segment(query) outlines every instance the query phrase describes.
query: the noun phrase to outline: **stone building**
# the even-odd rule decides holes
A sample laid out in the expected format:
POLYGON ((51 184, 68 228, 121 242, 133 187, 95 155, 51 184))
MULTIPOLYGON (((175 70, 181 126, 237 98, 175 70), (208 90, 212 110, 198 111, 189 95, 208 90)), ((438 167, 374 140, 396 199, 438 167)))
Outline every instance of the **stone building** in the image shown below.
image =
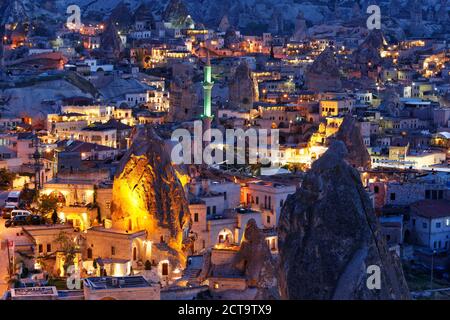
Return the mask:
POLYGON ((84 285, 83 287, 85 300, 160 300, 160 285, 155 283, 151 283, 141 276, 129 276, 127 277, 91 277, 84 279, 84 285))
POLYGON ((45 184, 42 190, 42 194, 49 195, 53 195, 57 197, 59 202, 58 216, 61 221, 66 222, 73 226, 81 230, 85 230, 89 228, 94 220, 96 220, 98 216, 98 210, 93 206, 94 202, 95 184, 84 181, 54 179, 45 184))
POLYGON ((419 201, 411 205, 411 214, 410 227, 411 231, 410 235, 407 234, 406 238, 419 246, 423 246, 432 251, 441 252, 447 252, 450 248, 450 202, 445 200, 425 200, 419 201))
POLYGON ((91 274, 97 274, 98 272, 94 267, 94 260, 97 260, 97 270, 99 264, 104 273, 98 275, 123 276, 131 274, 131 268, 136 269, 140 266, 143 266, 146 261, 151 261, 151 243, 146 241, 146 234, 145 230, 133 232, 128 232, 110 228, 96 227, 91 227, 87 232, 85 236, 84 245, 82 249, 83 259, 83 267, 91 274))

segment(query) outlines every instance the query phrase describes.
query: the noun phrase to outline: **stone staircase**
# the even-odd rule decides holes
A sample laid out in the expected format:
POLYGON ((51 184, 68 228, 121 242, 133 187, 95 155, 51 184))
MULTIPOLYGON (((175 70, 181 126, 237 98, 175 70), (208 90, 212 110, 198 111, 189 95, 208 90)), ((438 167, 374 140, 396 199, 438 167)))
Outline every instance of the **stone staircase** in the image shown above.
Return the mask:
POLYGON ((196 285, 200 284, 199 280, 197 278, 199 275, 201 271, 201 269, 197 268, 186 268, 184 272, 183 279, 188 281, 188 283, 192 284, 196 284, 196 285))

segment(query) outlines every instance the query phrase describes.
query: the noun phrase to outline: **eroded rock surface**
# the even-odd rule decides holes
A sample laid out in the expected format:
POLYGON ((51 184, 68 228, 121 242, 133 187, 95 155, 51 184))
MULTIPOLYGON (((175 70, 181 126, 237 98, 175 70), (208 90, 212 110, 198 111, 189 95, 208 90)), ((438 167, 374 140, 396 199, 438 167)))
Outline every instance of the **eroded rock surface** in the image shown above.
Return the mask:
POLYGON ((121 160, 114 182, 113 190, 112 213, 113 227, 125 230, 146 230, 148 234, 147 238, 153 242, 152 255, 159 259, 168 258, 174 265, 184 265, 186 244, 186 239, 191 223, 187 200, 181 183, 178 178, 175 170, 170 161, 170 157, 165 148, 163 140, 150 128, 139 128, 134 139, 131 147, 121 160))
POLYGON ((356 168, 371 168, 371 159, 363 140, 357 121, 354 117, 350 116, 346 116, 338 131, 335 135, 334 138, 343 142, 344 142, 348 152, 346 156, 346 161, 356 168))
POLYGON ((389 251, 378 226, 370 198, 362 186, 359 173, 344 160, 348 153, 343 142, 335 141, 324 155, 313 164, 312 168, 307 174, 301 188, 294 194, 288 197, 280 217, 278 234, 279 238, 280 266, 278 271, 280 292, 283 299, 409 299, 409 292, 398 257, 389 251), (380 266, 381 290, 369 289, 366 284, 369 275, 366 271, 370 265, 380 266))
POLYGON ((247 280, 247 284, 251 287, 256 287, 258 292, 255 298, 258 299, 274 299, 279 298, 275 268, 275 262, 273 259, 263 233, 257 226, 255 219, 250 219, 246 226, 243 239, 241 243, 240 248, 235 257, 232 265, 238 270, 244 273, 247 280))
POLYGON ((319 92, 328 91, 337 91, 341 89, 342 85, 339 68, 336 59, 332 50, 329 48, 323 51, 315 60, 307 71, 306 74, 306 82, 308 89, 319 92))

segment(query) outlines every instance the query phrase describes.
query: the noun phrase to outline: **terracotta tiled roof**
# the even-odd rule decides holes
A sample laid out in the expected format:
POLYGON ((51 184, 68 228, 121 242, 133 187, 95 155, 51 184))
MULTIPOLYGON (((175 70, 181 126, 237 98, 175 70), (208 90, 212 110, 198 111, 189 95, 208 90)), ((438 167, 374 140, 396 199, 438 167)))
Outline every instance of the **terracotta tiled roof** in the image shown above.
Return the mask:
POLYGON ((450 200, 423 200, 415 203, 411 205, 411 208, 414 213, 420 216, 428 218, 440 218, 450 216, 450 200))

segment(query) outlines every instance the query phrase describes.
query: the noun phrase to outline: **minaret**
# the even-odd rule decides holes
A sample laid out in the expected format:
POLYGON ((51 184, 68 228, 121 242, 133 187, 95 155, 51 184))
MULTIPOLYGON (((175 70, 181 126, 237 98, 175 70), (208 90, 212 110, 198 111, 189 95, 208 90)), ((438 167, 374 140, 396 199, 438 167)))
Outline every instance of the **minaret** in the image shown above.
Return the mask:
MULTIPOLYGON (((213 85, 212 78, 212 70, 210 60, 209 51, 207 51, 207 59, 206 64, 204 67, 204 79, 203 83, 204 93, 204 110, 202 116, 203 124, 203 128, 204 132, 209 129, 211 129, 211 123, 213 118, 211 108, 211 94, 213 85)), ((211 142, 211 138, 210 134, 205 138, 205 142, 211 142)))

